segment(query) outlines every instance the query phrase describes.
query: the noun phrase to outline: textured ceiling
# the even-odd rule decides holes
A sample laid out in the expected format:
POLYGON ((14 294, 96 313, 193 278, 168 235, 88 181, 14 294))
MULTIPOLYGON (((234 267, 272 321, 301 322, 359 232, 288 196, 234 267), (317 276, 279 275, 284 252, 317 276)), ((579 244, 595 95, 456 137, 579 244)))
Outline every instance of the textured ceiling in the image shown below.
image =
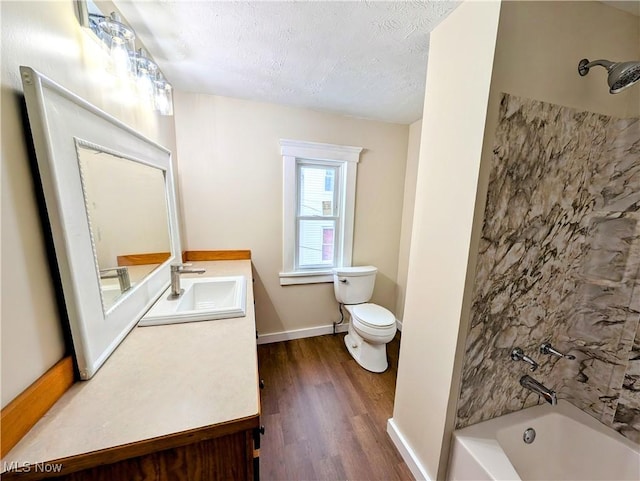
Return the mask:
POLYGON ((457 6, 456 2, 443 1, 339 2, 308 2, 133 1, 116 0, 116 5, 154 58, 170 82, 179 90, 242 98, 308 108, 397 123, 410 123, 421 118, 430 31, 457 6))

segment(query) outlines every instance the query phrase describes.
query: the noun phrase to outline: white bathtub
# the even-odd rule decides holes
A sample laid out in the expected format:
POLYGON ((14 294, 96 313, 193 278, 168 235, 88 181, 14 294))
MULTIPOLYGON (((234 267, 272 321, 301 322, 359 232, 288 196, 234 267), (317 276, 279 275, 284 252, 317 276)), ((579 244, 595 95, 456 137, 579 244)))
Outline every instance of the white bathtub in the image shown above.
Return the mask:
POLYGON ((640 481, 640 446, 632 442, 562 399, 555 408, 547 404, 537 406, 477 424, 454 432, 448 475, 448 480, 472 480, 476 481, 493 480, 620 480, 640 481), (526 428, 533 428, 536 432, 535 440, 530 445, 524 442, 523 435, 526 428))

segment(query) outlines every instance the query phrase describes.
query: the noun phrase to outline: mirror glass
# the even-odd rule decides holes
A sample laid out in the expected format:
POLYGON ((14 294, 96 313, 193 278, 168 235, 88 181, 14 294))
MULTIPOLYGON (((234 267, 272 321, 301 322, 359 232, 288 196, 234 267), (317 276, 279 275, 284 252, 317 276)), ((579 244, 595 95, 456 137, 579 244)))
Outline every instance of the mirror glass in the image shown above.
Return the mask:
POLYGON ((105 313, 120 299, 170 257, 171 248, 164 171, 160 168, 107 152, 106 148, 76 140, 76 149, 81 173, 82 185, 98 271, 103 309, 105 313))
POLYGON ((170 264, 181 261, 181 248, 171 152, 33 69, 23 65, 21 72, 29 122, 37 163, 36 179, 42 190, 45 207, 42 212, 49 224, 59 278, 66 316, 61 320, 69 325, 74 355, 81 379, 90 379, 98 370, 170 283, 170 264))

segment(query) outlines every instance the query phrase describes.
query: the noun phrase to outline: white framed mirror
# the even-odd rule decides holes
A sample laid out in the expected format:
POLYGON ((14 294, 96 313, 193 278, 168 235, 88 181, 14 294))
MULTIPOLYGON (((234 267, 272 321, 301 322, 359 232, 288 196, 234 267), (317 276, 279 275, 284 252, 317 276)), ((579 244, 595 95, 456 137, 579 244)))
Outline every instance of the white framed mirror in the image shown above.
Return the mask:
POLYGON ((82 380, 91 378, 117 346, 170 283, 170 264, 182 260, 170 151, 147 138, 29 67, 20 67, 27 109, 56 257, 77 364, 82 380))

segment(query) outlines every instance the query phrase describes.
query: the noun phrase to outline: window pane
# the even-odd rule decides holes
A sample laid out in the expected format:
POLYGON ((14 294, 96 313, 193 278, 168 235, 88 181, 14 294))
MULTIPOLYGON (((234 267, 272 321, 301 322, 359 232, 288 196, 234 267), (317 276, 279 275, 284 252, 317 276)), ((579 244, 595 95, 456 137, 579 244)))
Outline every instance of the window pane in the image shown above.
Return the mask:
POLYGON ((329 192, 333 192, 334 188, 335 172, 334 170, 326 170, 325 173, 325 191, 329 192))
POLYGON ((298 216, 334 216, 336 211, 335 201, 336 197, 334 188, 335 184, 336 168, 332 167, 299 165, 298 176, 299 187, 298 190, 298 216))
POLYGON ((302 268, 323 267, 330 267, 334 265, 335 235, 335 220, 320 219, 316 220, 299 220, 298 245, 298 267, 302 268))
POLYGON ((334 257, 334 227, 323 227, 323 233, 322 256, 322 261, 333 261, 334 257))

